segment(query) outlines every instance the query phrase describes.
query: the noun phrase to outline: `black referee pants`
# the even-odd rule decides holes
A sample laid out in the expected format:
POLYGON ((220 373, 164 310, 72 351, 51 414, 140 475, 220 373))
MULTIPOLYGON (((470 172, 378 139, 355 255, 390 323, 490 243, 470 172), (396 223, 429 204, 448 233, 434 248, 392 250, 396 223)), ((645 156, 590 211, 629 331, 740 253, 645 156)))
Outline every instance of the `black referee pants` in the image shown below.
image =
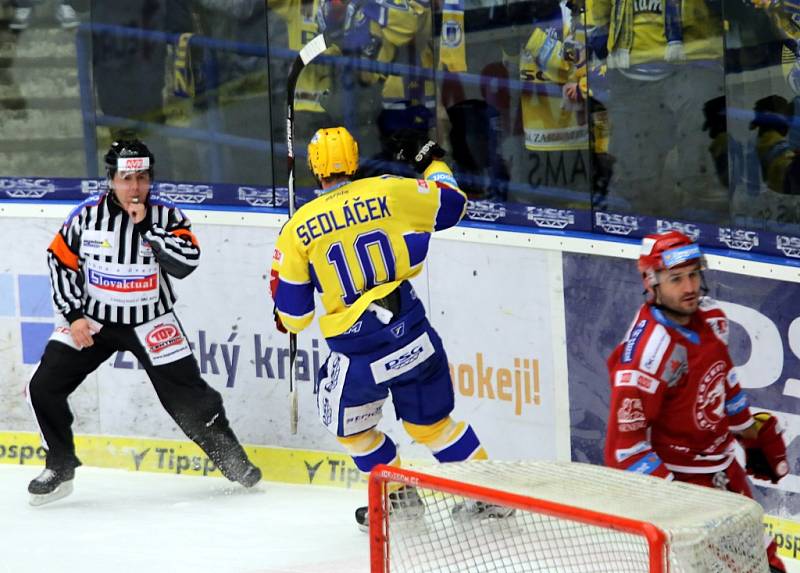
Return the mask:
POLYGON ((74 418, 66 400, 88 376, 117 351, 130 351, 143 365, 164 408, 188 437, 198 444, 227 478, 235 481, 250 467, 247 456, 230 427, 224 409, 221 396, 202 379, 196 359, 193 355, 159 366, 152 365, 132 326, 104 325, 99 333, 95 334, 93 346, 78 351, 61 342, 49 340, 40 363, 28 387, 29 399, 47 449, 46 466, 51 469, 79 466, 80 462, 75 453, 74 439, 71 427, 74 418))

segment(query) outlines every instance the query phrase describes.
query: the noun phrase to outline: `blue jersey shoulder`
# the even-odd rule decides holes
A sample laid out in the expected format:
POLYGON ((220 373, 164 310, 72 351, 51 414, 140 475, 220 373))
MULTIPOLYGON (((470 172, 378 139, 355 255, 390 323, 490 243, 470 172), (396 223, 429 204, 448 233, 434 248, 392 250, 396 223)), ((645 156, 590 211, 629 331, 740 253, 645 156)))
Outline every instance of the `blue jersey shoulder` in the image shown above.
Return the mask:
POLYGON ((64 221, 65 226, 69 225, 73 219, 81 213, 86 208, 99 205, 105 197, 107 193, 106 192, 89 196, 75 207, 72 210, 64 221))

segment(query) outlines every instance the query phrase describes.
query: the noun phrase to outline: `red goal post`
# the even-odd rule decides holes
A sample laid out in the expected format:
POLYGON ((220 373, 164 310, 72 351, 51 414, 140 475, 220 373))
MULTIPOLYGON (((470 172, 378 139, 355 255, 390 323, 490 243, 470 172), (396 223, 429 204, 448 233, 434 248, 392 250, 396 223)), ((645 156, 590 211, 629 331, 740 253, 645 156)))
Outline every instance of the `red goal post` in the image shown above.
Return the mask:
POLYGON ((592 571, 635 572, 724 571, 747 573, 767 571, 763 540, 763 511, 755 501, 736 494, 585 464, 562 462, 515 462, 481 461, 427 466, 419 471, 380 465, 371 472, 369 486, 370 556, 372 573, 463 571, 556 571, 560 573, 592 571), (416 488, 427 507, 424 515, 404 518, 400 512, 390 511, 388 493, 402 484, 416 488), (468 499, 517 509, 515 514, 507 518, 458 517, 452 507, 468 499))

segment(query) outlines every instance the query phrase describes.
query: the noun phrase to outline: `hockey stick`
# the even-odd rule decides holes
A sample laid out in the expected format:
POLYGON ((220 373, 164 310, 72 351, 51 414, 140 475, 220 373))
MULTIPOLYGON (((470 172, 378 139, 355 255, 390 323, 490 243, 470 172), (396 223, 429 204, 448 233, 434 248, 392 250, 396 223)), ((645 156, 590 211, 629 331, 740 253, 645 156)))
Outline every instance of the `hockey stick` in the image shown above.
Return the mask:
MULTIPOLYGON (((295 90, 298 79, 306 65, 327 49, 327 44, 323 35, 319 34, 304 46, 299 52, 290 69, 287 81, 287 122, 286 127, 288 178, 288 205, 289 217, 291 218, 295 211, 294 166, 294 151, 293 147, 294 135, 294 108, 295 90)), ((289 368, 290 430, 293 435, 297 433, 298 421, 298 397, 295 376, 295 368, 297 353, 297 337, 296 333, 289 333, 289 368)))

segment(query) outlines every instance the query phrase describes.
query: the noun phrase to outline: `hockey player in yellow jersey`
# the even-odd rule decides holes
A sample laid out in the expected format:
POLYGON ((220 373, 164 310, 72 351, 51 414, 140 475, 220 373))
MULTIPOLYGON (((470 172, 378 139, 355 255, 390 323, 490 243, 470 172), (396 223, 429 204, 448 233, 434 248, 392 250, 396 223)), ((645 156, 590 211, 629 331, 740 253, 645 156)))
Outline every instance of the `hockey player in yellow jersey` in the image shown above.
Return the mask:
MULTIPOLYGON (((316 392, 320 419, 352 457, 360 471, 368 472, 378 464, 400 465, 395 443, 376 427, 381 418, 383 404, 391 392, 394 408, 404 427, 414 440, 428 447, 439 462, 486 459, 486 453, 471 425, 453 420, 454 393, 443 343, 426 318, 425 309, 408 280, 421 273, 432 233, 456 225, 465 212, 466 199, 443 160, 444 151, 434 141, 401 131, 396 138, 396 159, 407 160, 424 179, 382 176, 350 181, 358 165, 358 146, 345 127, 318 130, 308 146, 308 160, 324 194, 300 207, 280 232, 273 259, 270 282, 278 327, 298 332, 309 326, 315 313, 314 290, 319 293, 325 312, 319 323, 331 352, 320 370, 316 392)), ((390 493, 394 510, 420 515, 425 506, 414 489, 405 487, 390 493)), ((479 504, 461 508, 484 516, 503 516, 503 509, 479 504)), ((356 510, 356 520, 363 529, 368 525, 366 507, 356 510)))

